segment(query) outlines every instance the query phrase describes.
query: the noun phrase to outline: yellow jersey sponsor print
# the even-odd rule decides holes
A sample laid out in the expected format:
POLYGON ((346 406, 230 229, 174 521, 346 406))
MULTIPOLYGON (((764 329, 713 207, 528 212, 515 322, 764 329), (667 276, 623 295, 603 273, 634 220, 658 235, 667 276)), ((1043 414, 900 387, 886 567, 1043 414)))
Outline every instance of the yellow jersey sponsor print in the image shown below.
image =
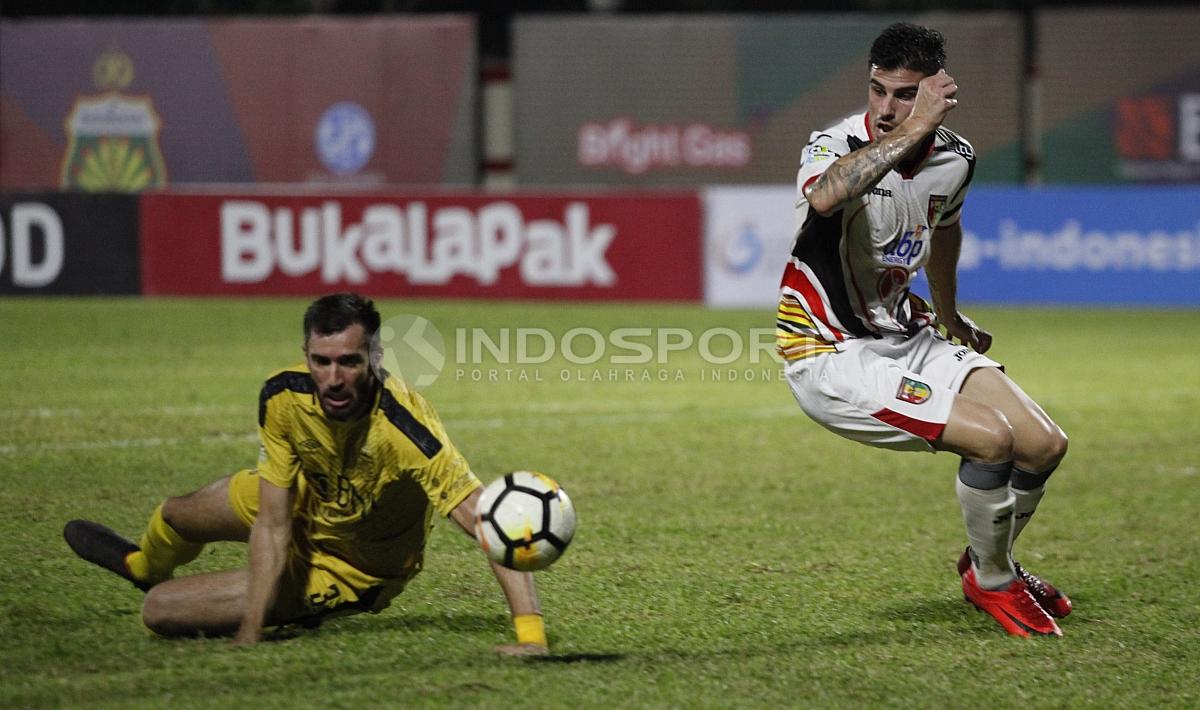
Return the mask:
POLYGON ((434 511, 446 516, 481 484, 446 434, 441 421, 427 400, 392 377, 379 388, 369 414, 353 422, 340 422, 327 418, 320 406, 313 381, 305 365, 278 371, 267 380, 261 392, 259 415, 261 449, 257 472, 267 481, 282 488, 298 488, 297 535, 297 546, 336 557, 368 576, 383 580, 408 578, 417 572, 434 511))

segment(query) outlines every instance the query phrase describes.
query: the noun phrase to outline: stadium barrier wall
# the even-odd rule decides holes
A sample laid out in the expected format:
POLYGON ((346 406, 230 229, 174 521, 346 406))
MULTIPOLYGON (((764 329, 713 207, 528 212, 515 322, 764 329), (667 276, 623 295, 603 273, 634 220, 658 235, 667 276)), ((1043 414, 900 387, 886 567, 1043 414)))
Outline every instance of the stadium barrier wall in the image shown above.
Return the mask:
POLYGON ((481 194, 220 194, 171 192, 142 195, 140 231, 144 294, 201 295, 308 295, 351 287, 378 296, 405 296, 596 300, 609 299, 698 301, 702 298, 700 240, 702 228, 698 193, 569 193, 505 195, 481 194))
POLYGON ((138 197, 129 195, 62 193, 0 193, 0 294, 135 294, 140 292, 138 237, 138 197))
MULTIPOLYGON (((1052 187, 1031 189, 1015 187, 979 186, 969 192, 963 216, 964 238, 959 266, 959 298, 966 303, 1200 307, 1200 187, 1052 187)), ((779 282, 796 226, 794 186, 730 187, 705 188, 705 302, 716 307, 768 307, 776 302, 779 282)), ((922 276, 912 286, 918 293, 929 293, 922 276)))
MULTIPOLYGON (((72 193, 0 193, 0 294, 308 295, 340 288, 356 288, 382 296, 483 297, 546 299, 700 300, 717 307, 771 307, 795 228, 793 186, 724 186, 679 193, 559 193, 543 195, 422 194, 286 195, 153 193, 140 196, 72 193)), ((971 191, 965 213, 959 292, 964 303, 1132 305, 1200 307, 1200 187, 1005 188, 981 185, 971 191)), ((920 277, 913 288, 928 292, 920 277)))

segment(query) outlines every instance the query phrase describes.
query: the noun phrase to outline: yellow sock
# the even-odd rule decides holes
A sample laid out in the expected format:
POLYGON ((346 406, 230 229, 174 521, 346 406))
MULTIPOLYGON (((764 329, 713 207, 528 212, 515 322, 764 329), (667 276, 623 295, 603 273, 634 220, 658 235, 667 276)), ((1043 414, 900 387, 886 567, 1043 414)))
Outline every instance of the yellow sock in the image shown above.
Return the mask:
POLYGON ((518 644, 533 644, 548 648, 548 643, 544 628, 543 617, 539 614, 526 614, 513 617, 518 644))
POLYGON ((175 568, 194 560, 199 554, 204 545, 184 540, 164 519, 161 505, 156 508, 149 521, 145 532, 140 539, 140 552, 131 553, 126 559, 126 564, 134 577, 142 581, 160 582, 170 578, 175 568))

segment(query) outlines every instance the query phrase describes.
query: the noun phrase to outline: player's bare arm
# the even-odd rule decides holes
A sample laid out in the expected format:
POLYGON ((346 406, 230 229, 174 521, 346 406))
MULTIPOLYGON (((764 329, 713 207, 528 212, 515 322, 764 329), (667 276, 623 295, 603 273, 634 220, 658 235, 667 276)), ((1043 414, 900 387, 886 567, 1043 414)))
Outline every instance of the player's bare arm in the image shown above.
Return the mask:
POLYGON ((838 159, 816 180, 804 189, 805 199, 822 216, 830 215, 846 202, 864 195, 935 130, 957 104, 955 96, 958 88, 953 79, 942 69, 936 74, 922 78, 916 86, 886 86, 873 75, 871 91, 877 95, 881 92, 894 94, 895 101, 912 101, 911 113, 894 128, 862 149, 854 151, 838 159))
POLYGON ((255 643, 260 639, 261 631, 277 593, 280 578, 284 569, 291 539, 292 511, 295 498, 295 489, 278 487, 264 480, 259 480, 259 512, 251 529, 249 541, 249 580, 245 612, 234 640, 236 645, 247 645, 255 643))
POLYGON ((947 336, 969 346, 978 353, 985 353, 992 345, 992 335, 979 327, 969 318, 958 311, 956 298, 957 290, 957 266, 961 248, 962 235, 961 222, 948 226, 935 229, 930 259, 925 268, 935 311, 938 315, 939 324, 946 328, 947 336))
MULTIPOLYGON (((539 601, 532 573, 512 570, 489 561, 493 572, 509 605, 514 622, 518 624, 518 643, 497 646, 495 651, 507 655, 538 655, 548 653, 548 649, 540 623, 541 613, 539 601), (535 635, 539 637, 531 641, 522 639, 520 626, 526 620, 539 627, 535 635)), ((475 513, 483 489, 476 489, 451 512, 450 517, 467 535, 474 539, 475 513)))

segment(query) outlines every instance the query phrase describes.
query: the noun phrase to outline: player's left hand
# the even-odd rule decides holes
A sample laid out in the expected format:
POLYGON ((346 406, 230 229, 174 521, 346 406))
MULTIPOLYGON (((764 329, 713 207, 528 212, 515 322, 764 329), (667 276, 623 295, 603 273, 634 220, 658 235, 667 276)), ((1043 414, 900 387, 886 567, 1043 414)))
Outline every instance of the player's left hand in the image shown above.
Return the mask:
POLYGON ((525 643, 527 644, 510 644, 498 645, 494 649, 498 654, 509 656, 526 656, 545 655, 549 653, 549 649, 538 644, 525 643))
POLYGON ((983 354, 991 347, 993 338, 991 333, 980 328, 968 317, 960 312, 956 312, 953 318, 942 322, 946 330, 947 336, 952 342, 956 340, 960 343, 968 346, 978 353, 983 354))

